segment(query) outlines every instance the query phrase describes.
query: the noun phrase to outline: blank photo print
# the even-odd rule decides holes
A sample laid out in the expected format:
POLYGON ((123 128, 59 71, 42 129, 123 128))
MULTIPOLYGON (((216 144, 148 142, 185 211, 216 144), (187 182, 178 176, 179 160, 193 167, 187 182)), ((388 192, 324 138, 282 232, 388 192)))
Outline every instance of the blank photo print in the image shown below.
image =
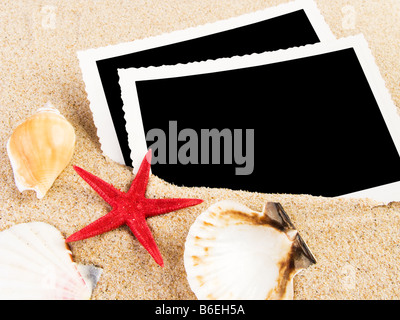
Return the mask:
POLYGON ((113 160, 126 165, 132 166, 131 157, 131 150, 128 143, 128 135, 125 128, 126 122, 122 108, 121 92, 119 84, 118 68, 136 68, 154 66, 171 65, 196 61, 271 51, 333 40, 333 36, 313 0, 297 0, 292 2, 241 16, 201 26, 128 43, 123 43, 118 45, 78 52, 79 59, 91 109, 103 152, 113 160))
POLYGON ((338 40, 334 42, 248 56, 174 66, 152 67, 145 69, 120 69, 119 74, 130 145, 133 163, 139 163, 148 147, 154 150, 152 172, 170 183, 186 186, 204 186, 269 193, 306 194, 330 197, 349 195, 366 196, 380 200, 392 197, 400 198, 399 120, 395 108, 366 42, 361 35, 338 40))

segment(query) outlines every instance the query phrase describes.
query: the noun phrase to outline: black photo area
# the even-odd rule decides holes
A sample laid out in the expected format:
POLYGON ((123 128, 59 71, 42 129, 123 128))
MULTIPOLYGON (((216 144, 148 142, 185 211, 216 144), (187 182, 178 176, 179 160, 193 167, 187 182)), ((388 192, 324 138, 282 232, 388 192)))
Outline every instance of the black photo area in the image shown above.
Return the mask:
POLYGON ((132 165, 128 143, 128 136, 125 128, 126 124, 122 107, 123 105, 119 83, 118 68, 142 67, 168 65, 225 57, 270 51, 320 42, 320 41, 303 9, 295 12, 223 32, 165 46, 107 59, 97 61, 97 66, 100 77, 117 136, 126 165, 132 165))
MULTIPOLYGON (((217 187, 268 193, 309 194, 317 196, 337 196, 378 186, 400 180, 399 156, 376 101, 353 48, 321 55, 249 68, 207 74, 146 81, 140 81, 136 83, 145 132, 153 128, 159 128, 168 134, 170 121, 176 121, 179 130, 186 128, 194 128, 200 137, 200 129, 254 129, 254 171, 249 175, 235 175, 236 164, 223 164, 158 164, 152 165, 152 172, 168 182, 189 187, 196 186, 217 187)), ((180 141, 178 147, 185 143, 180 141)))

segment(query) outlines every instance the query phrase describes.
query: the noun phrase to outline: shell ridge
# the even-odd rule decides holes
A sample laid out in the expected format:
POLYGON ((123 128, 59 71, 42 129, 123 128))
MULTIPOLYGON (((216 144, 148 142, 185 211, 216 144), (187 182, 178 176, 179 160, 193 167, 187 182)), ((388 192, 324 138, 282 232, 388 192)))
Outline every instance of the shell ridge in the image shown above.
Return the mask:
POLYGON ((62 262, 66 261, 65 252, 67 250, 65 247, 65 251, 54 250, 53 246, 58 242, 58 244, 62 236, 60 232, 58 239, 56 238, 58 230, 52 227, 37 222, 33 224, 21 224, 17 226, 12 230, 12 234, 24 244, 25 244, 25 248, 33 249, 27 251, 30 257, 30 259, 36 255, 31 251, 34 250, 38 259, 42 259, 39 264, 46 270, 46 265, 53 265, 66 271, 70 274, 70 269, 62 262), (46 231, 45 237, 41 235, 46 231), (43 229, 42 226, 44 226, 46 230, 43 229), (35 230, 40 229, 42 230, 35 230))
POLYGON ((261 212, 254 211, 243 205, 230 200, 225 200, 214 204, 197 216, 188 233, 185 244, 184 259, 184 265, 190 287, 198 299, 274 299, 286 299, 293 298, 293 278, 296 273, 296 268, 305 256, 303 252, 308 248, 293 225, 290 218, 279 203, 267 202, 261 212))
POLYGON ((0 281, 0 298, 9 299, 13 298, 20 299, 86 299, 90 298, 94 286, 89 287, 76 266, 76 264, 72 259, 71 252, 65 244, 65 240, 60 231, 53 226, 42 222, 20 223, 0 233, 0 281))
POLYGON ((32 252, 28 252, 28 256, 24 256, 20 253, 23 253, 26 248, 26 242, 25 242, 15 234, 13 232, 9 231, 3 231, 8 233, 1 234, 5 236, 3 238, 2 236, 2 241, 0 240, 1 247, 0 250, 1 251, 9 253, 6 255, 1 254, 0 259, 5 259, 10 257, 14 257, 20 259, 26 259, 24 260, 32 259, 32 263, 36 261, 35 257, 30 253, 32 252), (11 241, 4 241, 4 239, 6 235, 9 237, 11 237, 11 241))
MULTIPOLYGON (((46 224, 36 224, 38 230, 33 231, 37 238, 41 239, 41 244, 48 250, 49 256, 54 255, 54 259, 50 260, 50 263, 52 263, 57 267, 63 270, 66 274, 70 275, 69 282, 73 281, 75 287, 80 287, 82 282, 86 285, 84 280, 77 269, 75 263, 72 259, 72 254, 65 244, 65 240, 61 233, 56 228, 46 224), (46 237, 44 237, 44 231, 46 231, 46 237), (60 246, 64 250, 59 250, 60 246)), ((66 277, 61 278, 61 284, 67 281, 66 277)), ((56 269, 52 269, 51 272, 60 272, 56 269)))

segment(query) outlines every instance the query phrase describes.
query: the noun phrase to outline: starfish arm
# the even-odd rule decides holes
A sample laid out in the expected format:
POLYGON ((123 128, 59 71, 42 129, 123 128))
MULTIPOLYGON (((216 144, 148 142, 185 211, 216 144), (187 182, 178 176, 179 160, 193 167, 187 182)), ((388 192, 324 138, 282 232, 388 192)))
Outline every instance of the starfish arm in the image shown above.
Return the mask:
POLYGON ((151 148, 147 153, 143 160, 135 177, 128 192, 128 195, 139 194, 144 195, 146 190, 148 181, 149 179, 152 154, 151 148))
POLYGON ((121 196, 122 192, 110 184, 104 181, 87 171, 77 166, 74 166, 75 171, 98 193, 104 200, 112 206, 116 204, 116 200, 121 196))
POLYGON ((110 231, 124 224, 125 222, 124 218, 118 215, 116 211, 112 210, 107 214, 96 220, 82 229, 75 233, 69 236, 65 241, 68 242, 72 242, 82 240, 110 231))
POLYGON ((146 203, 146 211, 145 213, 146 217, 150 217, 174 211, 199 204, 204 201, 200 199, 194 199, 186 198, 188 199, 174 198, 168 199, 145 199, 146 203))
POLYGON ((127 219, 126 223, 138 240, 149 253, 153 258, 157 262, 155 263, 159 264, 162 268, 164 265, 163 259, 155 241, 152 234, 150 229, 146 223, 144 217, 142 222, 134 219, 127 219))

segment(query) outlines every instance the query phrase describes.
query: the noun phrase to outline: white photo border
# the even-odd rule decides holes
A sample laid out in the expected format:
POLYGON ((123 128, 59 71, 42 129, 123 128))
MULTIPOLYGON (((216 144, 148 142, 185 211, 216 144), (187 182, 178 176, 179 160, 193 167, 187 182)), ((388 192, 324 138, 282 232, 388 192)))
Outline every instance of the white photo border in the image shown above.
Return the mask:
POLYGON ((182 30, 130 42, 82 51, 77 53, 86 91, 103 154, 115 161, 121 164, 125 164, 124 160, 111 116, 97 66, 97 61, 129 54, 141 51, 208 35, 221 32, 261 21, 270 19, 294 12, 303 9, 307 16, 321 42, 333 41, 335 38, 320 12, 316 4, 313 0, 296 0, 291 2, 268 8, 252 13, 245 14, 241 16, 182 30))
MULTIPOLYGON (((121 94, 127 127, 129 144, 132 151, 131 157, 136 168, 147 150, 135 81, 141 81, 195 75, 251 67, 303 58, 346 49, 353 48, 356 54, 382 114, 399 155, 400 153, 400 116, 376 64, 367 42, 363 35, 356 35, 330 42, 321 43, 271 52, 211 60, 168 66, 140 68, 118 69, 120 80, 121 94)), ((387 203, 393 201, 400 201, 400 181, 340 196, 350 198, 370 198, 377 201, 387 203)))

